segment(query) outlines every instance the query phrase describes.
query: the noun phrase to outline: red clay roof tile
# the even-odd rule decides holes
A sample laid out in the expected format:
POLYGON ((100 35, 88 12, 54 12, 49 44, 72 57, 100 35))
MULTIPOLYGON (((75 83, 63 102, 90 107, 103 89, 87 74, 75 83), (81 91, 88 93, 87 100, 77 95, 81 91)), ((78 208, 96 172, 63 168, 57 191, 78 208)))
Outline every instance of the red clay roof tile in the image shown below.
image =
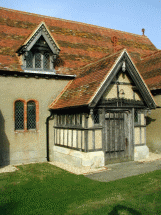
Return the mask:
POLYGON ((157 51, 159 52, 155 52, 155 53, 143 58, 140 62, 137 63, 137 66, 144 79, 150 90, 159 89, 161 88, 161 51, 157 51))
MULTIPOLYGON (((1 43, 0 50, 0 54, 4 56, 9 56, 13 60, 5 64, 9 70, 21 71, 20 61, 15 53, 17 50, 24 42, 33 32, 42 21, 44 21, 50 31, 52 35, 59 45, 61 49, 60 55, 60 59, 62 63, 57 66, 56 70, 60 71, 64 74, 69 74, 69 69, 73 68, 74 69, 107 55, 113 54, 113 44, 110 37, 116 36, 118 40, 117 48, 126 48, 132 57, 135 62, 142 56, 158 51, 156 48, 146 36, 142 36, 125 32, 115 30, 92 25, 83 23, 65 20, 61 19, 18 11, 4 8, 0 8, 0 37, 1 43), (13 65, 10 63, 13 62, 13 65)), ((4 64, 2 59, 0 58, 1 65, 4 64)), ((3 69, 3 66, 0 67, 3 69)))
POLYGON ((84 105, 88 105, 91 99, 94 95, 101 84, 107 76, 114 64, 118 58, 121 52, 118 52, 118 53, 105 57, 80 69, 79 74, 75 79, 71 81, 69 85, 66 88, 50 106, 51 109, 58 109, 81 106, 84 105))

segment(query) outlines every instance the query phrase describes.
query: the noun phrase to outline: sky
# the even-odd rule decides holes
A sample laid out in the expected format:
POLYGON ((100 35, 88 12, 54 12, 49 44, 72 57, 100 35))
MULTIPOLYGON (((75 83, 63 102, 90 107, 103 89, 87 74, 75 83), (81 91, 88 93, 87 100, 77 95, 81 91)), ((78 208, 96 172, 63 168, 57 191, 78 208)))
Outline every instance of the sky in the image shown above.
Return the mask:
POLYGON ((24 0, 0 0, 0 7, 4 7, 12 9, 34 13, 44 15, 76 21, 92 24, 100 26, 142 35, 141 29, 144 28, 145 30, 145 34, 152 42, 158 49, 161 49, 161 0, 98 0, 24 0))

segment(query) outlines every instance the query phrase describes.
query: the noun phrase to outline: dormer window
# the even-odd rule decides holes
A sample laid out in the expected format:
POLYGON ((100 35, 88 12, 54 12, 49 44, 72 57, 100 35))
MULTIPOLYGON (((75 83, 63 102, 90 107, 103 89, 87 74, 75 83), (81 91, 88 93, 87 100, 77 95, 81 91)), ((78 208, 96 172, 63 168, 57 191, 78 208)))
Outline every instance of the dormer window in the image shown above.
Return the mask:
POLYGON ((35 33, 31 35, 29 39, 25 42, 23 46, 22 46, 17 50, 18 56, 22 55, 23 65, 22 64, 22 69, 26 72, 42 72, 46 71, 53 72, 54 70, 54 65, 57 57, 58 57, 60 49, 58 45, 52 36, 44 22, 42 22, 38 27, 35 32, 35 33))
POLYGON ((53 64, 53 58, 54 58, 51 50, 50 49, 50 48, 42 36, 36 43, 33 48, 25 53, 25 57, 24 59, 26 62, 26 69, 46 70, 50 70, 54 69, 53 64))

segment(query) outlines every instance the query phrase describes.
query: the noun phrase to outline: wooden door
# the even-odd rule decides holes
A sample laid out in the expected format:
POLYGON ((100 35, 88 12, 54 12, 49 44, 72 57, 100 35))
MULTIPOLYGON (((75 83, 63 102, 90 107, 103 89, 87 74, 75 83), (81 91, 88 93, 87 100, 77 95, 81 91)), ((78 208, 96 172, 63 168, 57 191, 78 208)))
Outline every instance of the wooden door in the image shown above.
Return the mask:
POLYGON ((129 112, 127 111, 106 111, 105 118, 105 145, 104 150, 105 148, 105 165, 109 163, 113 163, 126 161, 130 160, 130 145, 129 147, 130 141, 130 121, 129 112))

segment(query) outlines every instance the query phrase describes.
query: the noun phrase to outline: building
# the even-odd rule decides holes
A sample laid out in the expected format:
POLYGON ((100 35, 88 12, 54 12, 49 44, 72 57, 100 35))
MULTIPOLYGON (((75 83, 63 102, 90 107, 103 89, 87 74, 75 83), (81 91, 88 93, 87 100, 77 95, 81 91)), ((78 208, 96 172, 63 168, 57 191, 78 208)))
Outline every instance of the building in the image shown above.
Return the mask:
POLYGON ((143 158, 148 156, 149 150, 148 146, 153 150, 159 150, 159 131, 155 130, 158 134, 155 141, 152 137, 151 129, 159 120, 159 116, 156 120, 159 109, 155 110, 158 106, 160 101, 159 92, 160 88, 159 81, 160 66, 159 61, 160 52, 145 35, 137 35, 87 24, 28 13, 4 8, 0 8, 0 93, 1 97, 0 110, 0 165, 34 162, 50 160, 56 160, 78 166, 101 166, 110 163, 143 158), (149 123, 146 133, 146 118, 151 109, 153 114, 147 118, 149 123), (157 98, 157 105, 153 97, 157 98))

